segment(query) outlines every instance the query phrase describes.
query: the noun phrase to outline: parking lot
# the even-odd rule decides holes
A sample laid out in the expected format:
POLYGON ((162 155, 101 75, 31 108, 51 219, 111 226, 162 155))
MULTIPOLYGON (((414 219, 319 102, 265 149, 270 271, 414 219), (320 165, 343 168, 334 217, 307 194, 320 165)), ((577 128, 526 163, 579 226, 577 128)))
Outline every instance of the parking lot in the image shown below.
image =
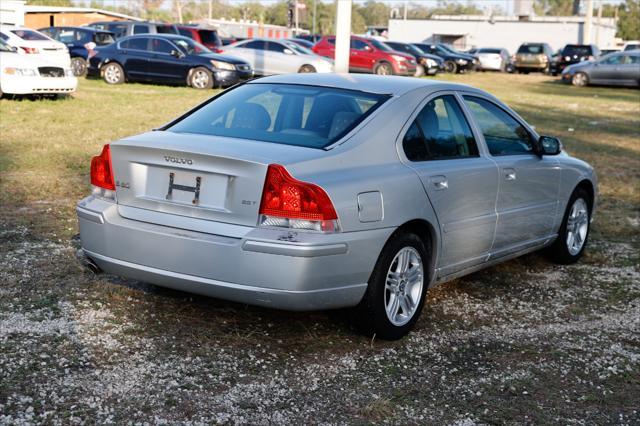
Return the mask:
POLYGON ((595 166, 600 180, 600 198, 587 253, 575 266, 558 267, 539 254, 532 254, 429 290, 427 306, 415 330, 405 339, 392 343, 364 338, 350 325, 348 312, 290 313, 252 307, 165 289, 105 274, 97 275, 82 267, 76 255, 79 245, 74 203, 89 192, 89 162, 105 143, 161 125, 212 94, 188 88, 137 84, 109 86, 102 81, 81 79, 77 93, 67 100, 0 100, 0 423, 150 422, 278 424, 368 422, 452 424, 499 423, 634 424, 640 423, 640 145, 640 90, 568 86, 550 76, 485 73, 438 76, 487 90, 514 108, 541 133, 559 137, 569 152, 595 166))

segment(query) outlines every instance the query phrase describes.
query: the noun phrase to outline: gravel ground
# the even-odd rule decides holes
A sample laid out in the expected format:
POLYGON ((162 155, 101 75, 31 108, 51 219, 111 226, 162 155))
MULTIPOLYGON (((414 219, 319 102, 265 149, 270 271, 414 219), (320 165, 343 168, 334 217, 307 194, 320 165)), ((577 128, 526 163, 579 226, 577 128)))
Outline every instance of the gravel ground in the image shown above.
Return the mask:
POLYGON ((222 423, 280 424, 285 423, 430 423, 464 425, 490 423, 638 424, 640 420, 640 276, 637 246, 594 241, 584 261, 572 267, 557 267, 537 253, 430 290, 428 305, 416 329, 407 339, 392 343, 366 339, 350 327, 347 312, 289 313, 261 309, 200 297, 106 275, 94 275, 81 267, 77 259, 78 240, 39 240, 26 228, 0 228, 0 410, 0 424, 51 423, 174 423, 199 424, 222 423))

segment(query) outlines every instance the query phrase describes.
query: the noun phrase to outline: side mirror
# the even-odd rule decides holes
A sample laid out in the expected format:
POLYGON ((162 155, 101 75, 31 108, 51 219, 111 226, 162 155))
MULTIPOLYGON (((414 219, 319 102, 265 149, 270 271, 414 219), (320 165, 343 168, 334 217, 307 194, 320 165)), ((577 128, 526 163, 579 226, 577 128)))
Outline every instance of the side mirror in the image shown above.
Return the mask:
POLYGON ((372 49, 369 45, 365 45, 364 48, 365 51, 372 51, 372 49))
POLYGON ((177 58, 182 58, 183 56, 184 55, 180 52, 174 49, 175 50, 171 50, 170 55, 177 58))
POLYGON ((541 155, 556 155, 560 154, 562 147, 560 140, 557 138, 549 136, 541 136, 539 140, 539 150, 541 155))
POLYGON ((12 52, 17 53, 18 51, 18 47, 14 46, 11 46, 10 48, 12 52))
POLYGON ((288 49, 284 49, 284 51, 283 52, 288 55, 292 55, 295 53, 292 50, 288 49))

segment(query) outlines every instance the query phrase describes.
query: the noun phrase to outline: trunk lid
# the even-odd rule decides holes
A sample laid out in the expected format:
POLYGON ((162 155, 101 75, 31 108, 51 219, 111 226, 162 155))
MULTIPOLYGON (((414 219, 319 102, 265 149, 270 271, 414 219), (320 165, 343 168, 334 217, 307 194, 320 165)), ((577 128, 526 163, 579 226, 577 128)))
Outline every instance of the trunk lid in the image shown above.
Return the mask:
POLYGON ((111 145, 112 165, 115 179, 117 200, 120 215, 133 219, 156 223, 188 229, 202 230, 202 221, 212 221, 244 226, 256 226, 264 182, 268 165, 272 163, 283 164, 319 154, 318 150, 260 142, 210 136, 157 131, 122 140, 111 145), (176 225, 171 225, 171 215, 180 217, 175 220, 176 225), (192 227, 187 219, 195 219, 192 227), (141 209, 148 213, 141 216, 141 209))

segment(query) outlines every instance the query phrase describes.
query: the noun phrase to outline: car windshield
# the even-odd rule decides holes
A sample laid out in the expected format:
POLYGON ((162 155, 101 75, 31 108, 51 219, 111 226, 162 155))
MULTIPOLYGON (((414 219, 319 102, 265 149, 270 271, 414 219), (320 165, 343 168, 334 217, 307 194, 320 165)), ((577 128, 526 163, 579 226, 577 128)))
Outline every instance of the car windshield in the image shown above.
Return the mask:
POLYGON ((283 41, 281 42, 287 46, 287 48, 288 48, 298 53, 308 55, 315 55, 315 53, 309 49, 306 48, 297 44, 298 43, 287 41, 283 41))
POLYGON ((563 49, 562 54, 564 56, 571 56, 576 55, 580 57, 586 56, 590 56, 592 54, 590 46, 568 45, 563 49))
POLYGON ((14 52, 13 48, 4 41, 0 39, 0 51, 7 52, 14 52))
POLYGON ((524 54, 539 54, 543 53, 543 47, 540 45, 521 45, 518 50, 517 53, 524 54))
POLYGON ((375 39, 369 39, 369 41, 376 49, 384 51, 391 51, 394 50, 390 48, 390 47, 383 43, 375 39))
POLYGON ((313 148, 323 148, 338 140, 356 126, 390 97, 389 95, 375 94, 358 91, 304 85, 257 83, 249 83, 228 91, 164 130, 179 133, 191 133, 244 139, 313 148))
POLYGON ((33 41, 38 41, 49 40, 49 38, 48 38, 42 34, 32 30, 25 29, 21 29, 19 30, 12 30, 11 32, 17 36, 24 40, 33 41))
POLYGON ((185 38, 174 39, 172 40, 184 53, 197 55, 202 54, 213 53, 208 48, 201 44, 191 39, 185 37, 185 38))

